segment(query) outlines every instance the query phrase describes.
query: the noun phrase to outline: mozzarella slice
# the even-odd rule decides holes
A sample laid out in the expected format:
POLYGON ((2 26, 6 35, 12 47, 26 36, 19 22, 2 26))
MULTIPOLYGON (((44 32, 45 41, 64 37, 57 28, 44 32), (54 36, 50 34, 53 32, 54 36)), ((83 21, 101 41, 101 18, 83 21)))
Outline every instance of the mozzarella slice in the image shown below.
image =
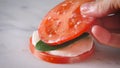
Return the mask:
MULTIPOLYGON (((88 37, 81 39, 73 43, 66 47, 60 49, 49 51, 46 52, 52 55, 60 56, 67 57, 72 57, 80 55, 88 51, 90 51, 93 46, 93 42, 91 37, 89 35, 88 37)), ((34 31, 32 37, 32 44, 35 45, 36 45, 36 44, 40 39, 37 31, 34 31)))
POLYGON ((72 57, 77 56, 91 50, 92 46, 93 46, 93 42, 91 38, 90 37, 86 37, 86 38, 81 39, 78 41, 77 41, 74 43, 64 48, 56 50, 50 51, 47 53, 54 55, 61 56, 72 57))
POLYGON ((32 35, 32 44, 35 46, 40 39, 38 33, 38 31, 34 31, 32 35))

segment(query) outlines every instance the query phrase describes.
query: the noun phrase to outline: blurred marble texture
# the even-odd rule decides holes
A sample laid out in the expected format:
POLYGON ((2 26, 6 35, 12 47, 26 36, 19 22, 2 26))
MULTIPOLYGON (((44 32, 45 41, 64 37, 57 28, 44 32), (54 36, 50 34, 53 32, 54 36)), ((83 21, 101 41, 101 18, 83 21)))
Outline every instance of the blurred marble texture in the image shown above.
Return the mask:
POLYGON ((85 61, 80 63, 75 64, 61 65, 57 65, 51 64, 41 61, 35 57, 31 54, 28 48, 28 44, 29 38, 34 30, 37 30, 37 28, 40 22, 45 15, 50 9, 63 0, 0 0, 0 39, 0 68, 9 68, 7 67, 14 68, 57 68, 68 68, 66 67, 73 68, 120 68, 120 49, 109 47, 98 44, 96 44, 96 48, 95 55, 92 56, 92 57, 85 61))

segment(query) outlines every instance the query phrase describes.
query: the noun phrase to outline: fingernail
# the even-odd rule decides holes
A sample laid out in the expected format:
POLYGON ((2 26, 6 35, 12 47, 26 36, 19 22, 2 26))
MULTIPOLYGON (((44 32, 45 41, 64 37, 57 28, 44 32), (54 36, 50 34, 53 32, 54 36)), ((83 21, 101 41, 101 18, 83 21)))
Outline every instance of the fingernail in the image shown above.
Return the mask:
POLYGON ((94 8, 93 3, 95 2, 89 2, 91 3, 86 3, 81 6, 80 9, 82 15, 85 16, 89 15, 93 10, 94 8))

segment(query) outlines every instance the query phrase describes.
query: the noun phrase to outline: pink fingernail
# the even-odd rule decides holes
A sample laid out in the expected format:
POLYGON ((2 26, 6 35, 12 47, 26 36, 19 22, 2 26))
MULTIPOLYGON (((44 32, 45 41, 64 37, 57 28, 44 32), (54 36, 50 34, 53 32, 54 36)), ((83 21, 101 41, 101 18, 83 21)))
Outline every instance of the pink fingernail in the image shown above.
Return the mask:
POLYGON ((80 9, 82 15, 85 16, 89 14, 93 9, 93 2, 89 2, 91 3, 86 3, 81 6, 80 9))

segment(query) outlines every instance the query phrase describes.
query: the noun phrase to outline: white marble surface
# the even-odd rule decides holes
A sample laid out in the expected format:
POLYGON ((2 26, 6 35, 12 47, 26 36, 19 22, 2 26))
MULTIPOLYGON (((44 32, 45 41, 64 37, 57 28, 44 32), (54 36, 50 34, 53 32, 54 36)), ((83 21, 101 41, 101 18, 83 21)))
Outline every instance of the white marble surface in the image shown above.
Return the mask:
POLYGON ((101 45, 96 45, 96 50, 95 55, 90 58, 87 60, 83 62, 75 64, 67 64, 63 65, 59 64, 53 64, 44 62, 38 59, 31 54, 28 48, 28 42, 29 38, 34 30, 36 30, 39 23, 45 14, 46 13, 55 5, 61 1, 63 0, 0 0, 0 68, 68 68, 66 67, 71 68, 120 68, 120 49, 113 48, 101 45))

